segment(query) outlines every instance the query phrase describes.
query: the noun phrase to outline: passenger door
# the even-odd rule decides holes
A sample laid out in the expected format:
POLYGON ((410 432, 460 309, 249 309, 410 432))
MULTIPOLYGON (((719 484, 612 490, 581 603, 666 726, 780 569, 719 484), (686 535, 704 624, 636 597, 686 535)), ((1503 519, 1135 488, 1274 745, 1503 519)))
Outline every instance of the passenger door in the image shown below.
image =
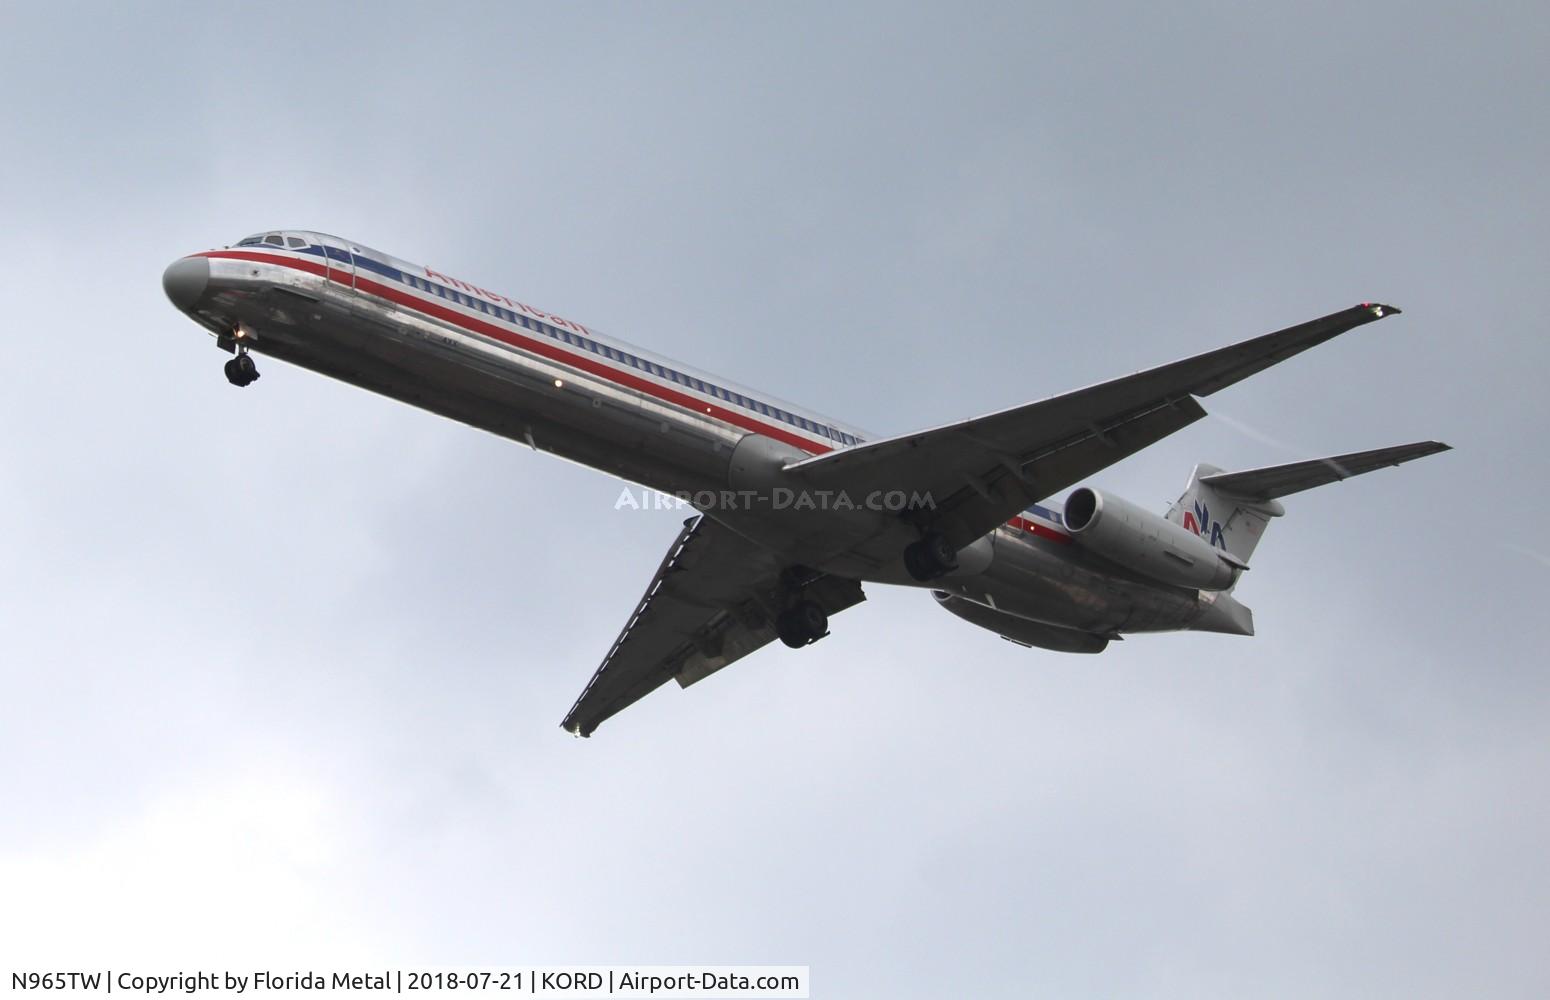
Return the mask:
POLYGON ((320 237, 325 256, 326 277, 343 287, 348 288, 353 293, 355 289, 355 272, 353 254, 348 246, 336 238, 324 235, 320 237))

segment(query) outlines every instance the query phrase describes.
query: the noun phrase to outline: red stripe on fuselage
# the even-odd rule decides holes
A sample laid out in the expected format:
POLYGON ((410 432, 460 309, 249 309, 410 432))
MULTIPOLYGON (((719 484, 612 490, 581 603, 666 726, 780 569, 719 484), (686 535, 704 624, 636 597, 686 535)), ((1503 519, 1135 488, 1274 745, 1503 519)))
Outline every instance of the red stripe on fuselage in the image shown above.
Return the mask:
MULTIPOLYGON (((527 336, 382 283, 354 274, 353 288, 440 319, 507 344, 596 375, 604 379, 738 427, 782 441, 813 455, 833 451, 833 446, 806 439, 779 427, 757 421, 741 410, 728 409, 564 349, 547 340, 527 336)), ((207 251, 193 256, 274 264, 325 277, 345 287, 352 287, 351 273, 320 262, 249 251, 207 251)), ((1068 534, 1021 516, 1013 516, 1006 525, 1050 541, 1068 543, 1072 540, 1068 534)))
MULTIPOLYGON (((574 353, 546 339, 534 338, 461 312, 435 301, 424 299, 393 286, 381 283, 356 273, 353 284, 355 289, 449 322, 465 329, 598 376, 607 380, 726 423, 779 440, 810 454, 822 454, 833 450, 833 446, 802 437, 781 427, 764 423, 739 410, 730 409, 667 387, 586 356, 574 353)), ((208 251, 196 256, 270 263, 329 278, 344 287, 351 287, 351 273, 319 262, 248 251, 208 251)))
POLYGON ((1021 516, 1015 516, 1007 522, 1009 526, 1034 535, 1040 538, 1063 543, 1071 542, 1071 536, 1046 525, 1031 520, 1021 516))

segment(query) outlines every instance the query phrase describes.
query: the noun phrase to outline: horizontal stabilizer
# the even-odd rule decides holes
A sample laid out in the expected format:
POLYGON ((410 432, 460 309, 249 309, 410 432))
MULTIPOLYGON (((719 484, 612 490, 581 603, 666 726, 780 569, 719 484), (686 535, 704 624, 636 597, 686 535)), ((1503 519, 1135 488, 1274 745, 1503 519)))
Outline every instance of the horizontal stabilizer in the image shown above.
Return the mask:
POLYGON ((1222 494, 1243 500, 1264 502, 1380 469, 1395 466, 1450 449, 1449 445, 1439 442, 1419 442, 1410 444, 1242 472, 1215 474, 1201 477, 1200 481, 1222 494))

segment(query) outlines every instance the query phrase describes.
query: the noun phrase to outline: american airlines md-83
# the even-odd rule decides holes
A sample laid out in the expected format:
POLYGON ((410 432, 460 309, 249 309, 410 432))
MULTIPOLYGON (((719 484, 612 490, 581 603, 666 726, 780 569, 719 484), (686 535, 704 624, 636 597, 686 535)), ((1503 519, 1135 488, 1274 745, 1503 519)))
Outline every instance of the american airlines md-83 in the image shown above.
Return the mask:
POLYGON ((224 371, 236 387, 258 380, 255 352, 287 361, 691 501, 699 511, 675 538, 639 604, 565 718, 562 726, 580 736, 671 679, 685 688, 774 640, 799 648, 827 636, 830 617, 864 600, 863 582, 928 588, 941 608, 1015 643, 1065 652, 1097 653, 1125 633, 1194 630, 1251 636, 1252 613, 1232 595, 1268 522, 1284 513, 1279 497, 1448 449, 1439 442, 1423 442, 1250 471, 1196 465, 1183 496, 1163 515, 1081 485, 1059 507, 1048 498, 1205 416, 1199 399, 1354 328, 1399 313, 1393 306, 1366 303, 1224 348, 1054 397, 916 433, 881 437, 600 334, 593 329, 440 272, 317 232, 275 230, 175 261, 163 278, 166 295, 231 354, 224 371))

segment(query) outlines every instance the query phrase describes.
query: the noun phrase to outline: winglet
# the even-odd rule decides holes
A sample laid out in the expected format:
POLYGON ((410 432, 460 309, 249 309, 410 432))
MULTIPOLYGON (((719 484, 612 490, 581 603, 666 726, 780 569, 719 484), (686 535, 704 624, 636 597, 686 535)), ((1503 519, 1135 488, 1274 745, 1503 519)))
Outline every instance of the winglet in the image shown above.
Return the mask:
POLYGON ((1368 309, 1372 311, 1374 318, 1380 319, 1387 315, 1397 315, 1403 313, 1400 308, 1387 304, 1372 302, 1365 302, 1360 304, 1360 308, 1368 309))

